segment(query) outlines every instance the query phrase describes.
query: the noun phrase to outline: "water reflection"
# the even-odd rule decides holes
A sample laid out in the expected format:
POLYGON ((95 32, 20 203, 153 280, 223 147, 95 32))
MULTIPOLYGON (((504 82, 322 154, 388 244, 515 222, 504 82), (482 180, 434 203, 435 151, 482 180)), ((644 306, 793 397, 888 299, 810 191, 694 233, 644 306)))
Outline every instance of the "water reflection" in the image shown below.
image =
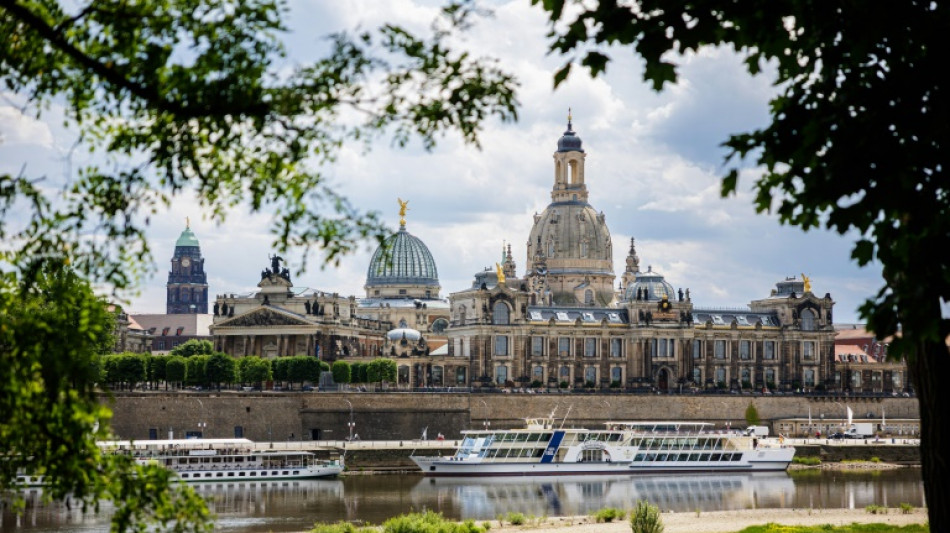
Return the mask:
MULTIPOLYGON (((758 508, 861 508, 873 504, 895 507, 905 502, 920 508, 924 502, 918 469, 904 469, 895 471, 870 473, 809 471, 792 474, 780 473, 608 477, 528 478, 484 478, 480 479, 424 478, 415 475, 349 476, 335 480, 285 481, 246 483, 217 483, 192 485, 205 497, 218 517, 215 530, 246 533, 308 530, 315 522, 354 521, 377 524, 395 515, 428 509, 438 511, 450 518, 492 519, 512 511, 538 516, 587 514, 604 507, 630 508, 638 499, 646 499, 664 509, 684 512, 758 508)), ((43 505, 38 490, 26 494, 27 508, 19 518, 4 508, 0 531, 28 531, 32 533, 100 531, 108 529, 108 507, 102 515, 85 514, 60 503, 43 505)))

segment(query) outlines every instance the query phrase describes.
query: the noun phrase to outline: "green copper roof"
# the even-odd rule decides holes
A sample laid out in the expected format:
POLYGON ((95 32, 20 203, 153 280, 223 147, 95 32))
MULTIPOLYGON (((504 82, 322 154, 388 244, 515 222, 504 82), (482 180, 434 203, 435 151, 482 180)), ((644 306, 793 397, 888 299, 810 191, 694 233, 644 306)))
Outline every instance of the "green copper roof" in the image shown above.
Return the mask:
POLYGON ((196 237, 190 228, 191 227, 186 227, 176 242, 176 247, 198 247, 199 243, 196 237))

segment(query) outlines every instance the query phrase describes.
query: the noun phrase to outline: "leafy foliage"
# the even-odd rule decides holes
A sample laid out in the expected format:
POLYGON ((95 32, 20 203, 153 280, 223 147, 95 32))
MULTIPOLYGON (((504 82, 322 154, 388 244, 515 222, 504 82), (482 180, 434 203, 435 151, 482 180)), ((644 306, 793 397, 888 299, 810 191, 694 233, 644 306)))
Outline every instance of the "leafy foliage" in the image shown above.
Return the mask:
POLYGON ((447 520, 439 513, 428 511, 421 513, 410 513, 392 518, 384 522, 382 526, 382 533, 416 533, 420 532, 433 533, 484 533, 483 529, 476 525, 470 520, 460 523, 447 520))
POLYGON ((254 356, 240 358, 237 363, 237 380, 242 383, 247 383, 259 385, 266 381, 273 379, 271 364, 268 360, 254 356))
MULTIPOLYGON (((14 487, 18 472, 45 477, 44 497, 62 500, 66 495, 86 508, 96 508, 100 499, 111 499, 116 507, 113 522, 113 530, 137 529, 145 519, 157 520, 157 531, 210 531, 207 510, 200 497, 188 488, 172 482, 169 472, 158 466, 147 467, 134 464, 128 457, 102 453, 94 441, 106 438, 111 411, 101 403, 94 387, 100 378, 97 357, 111 347, 116 318, 102 299, 95 296, 89 285, 65 265, 48 262, 34 272, 28 282, 7 274, 0 276, 0 441, 4 460, 0 462, 0 488, 14 487)), ((145 379, 144 364, 138 355, 115 355, 109 371, 118 373, 117 380, 130 382, 145 379)), ((17 493, 0 492, 3 501, 18 498, 17 493)))
POLYGON ((351 383, 351 366, 348 362, 341 360, 336 360, 331 366, 331 370, 334 382, 340 384, 351 383))
POLYGON ((746 409, 745 414, 745 420, 748 425, 759 425, 761 422, 761 420, 757 409, 753 402, 750 402, 746 409))
POLYGON ((182 344, 176 346, 170 351, 170 355, 176 356, 189 357, 196 355, 209 355, 213 353, 213 345, 211 341, 205 340, 191 339, 182 344))
POLYGON ((660 515, 659 508, 643 500, 638 500, 636 505, 630 514, 630 522, 632 533, 662 533, 664 529, 660 515))
POLYGON ((385 381, 390 382, 395 382, 397 375, 397 367, 396 362, 391 359, 385 358, 377 358, 367 363, 366 369, 366 378, 367 382, 378 383, 385 381))
MULTIPOLYGON (((548 12, 552 30, 551 50, 570 56, 554 84, 565 80, 571 64, 579 61, 595 75, 607 69, 602 49, 611 46, 631 47, 645 61, 644 78, 658 90, 677 79, 675 58, 708 46, 729 46, 744 56, 746 70, 753 75, 767 72, 781 92, 770 103, 771 122, 759 129, 732 135, 723 143, 729 150, 721 194, 729 195, 737 191, 741 162, 749 158, 762 170, 753 185, 756 210, 776 213, 780 221, 807 229, 824 227, 856 238, 851 257, 860 265, 881 264, 884 283, 859 309, 878 339, 891 338, 888 356, 907 359, 920 404, 922 473, 927 501, 945 501, 950 491, 950 467, 941 455, 950 439, 943 406, 950 403, 950 393, 938 377, 950 373, 950 354, 946 340, 950 334, 950 317, 940 311, 950 299, 950 160, 950 107, 945 103, 946 81, 942 71, 944 42, 950 28, 950 10, 936 1, 904 0, 880 11, 855 2, 792 0, 754 3, 713 0, 657 0, 569 2, 562 0, 531 0, 548 12)), ((929 506, 930 523, 936 531, 950 529, 946 506, 929 506)))

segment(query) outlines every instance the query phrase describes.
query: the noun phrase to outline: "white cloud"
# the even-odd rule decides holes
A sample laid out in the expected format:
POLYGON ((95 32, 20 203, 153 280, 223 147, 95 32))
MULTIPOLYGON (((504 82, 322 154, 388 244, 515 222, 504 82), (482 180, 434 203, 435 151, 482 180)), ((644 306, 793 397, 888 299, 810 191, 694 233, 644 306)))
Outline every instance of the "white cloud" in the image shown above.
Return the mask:
MULTIPOLYGON (((856 321, 858 304, 881 284, 879 270, 857 268, 849 259, 851 240, 824 231, 806 233, 779 225, 774 217, 755 214, 749 190, 754 172, 744 171, 738 196, 723 200, 719 194, 723 149, 718 146, 728 134, 764 125, 773 89, 765 78, 746 75, 739 59, 729 50, 707 50, 679 61, 680 83, 659 94, 642 81, 642 63, 627 49, 608 50, 613 59, 604 78, 592 79, 580 68, 556 93, 551 78, 565 59, 548 53, 546 18, 537 7, 521 0, 495 2, 493 18, 477 22, 471 32, 452 40, 476 54, 495 57, 521 81, 518 124, 485 123, 481 152, 450 134, 430 154, 415 146, 399 151, 381 139, 368 154, 358 145, 343 146, 335 166, 322 169, 358 209, 378 210, 393 228, 398 223, 396 198, 409 199, 408 230, 428 244, 438 265, 444 295, 469 287, 474 273, 499 261, 503 241, 510 242, 520 272, 525 268, 525 243, 532 224, 532 214, 548 205, 553 177, 552 153, 566 124, 567 108, 573 108, 574 126, 584 143, 591 205, 604 212, 613 237, 616 275, 622 274, 630 236, 636 237, 641 264, 663 273, 674 287, 690 288, 694 303, 701 305, 740 306, 768 295, 776 282, 789 275, 809 274, 818 295, 829 291, 837 302, 836 321, 856 321)), ((220 227, 204 219, 196 199, 185 196, 153 221, 149 233, 158 268, 132 306, 137 311, 164 311, 164 285, 173 248, 188 215, 205 255, 211 294, 253 291, 271 250, 270 216, 235 210, 220 227)), ((405 0, 384 3, 368 0, 334 3, 299 0, 291 2, 289 60, 297 62, 318 58, 326 49, 325 34, 344 29, 371 29, 385 22, 399 23, 424 32, 437 12, 436 2, 405 0)), ((294 277, 294 285, 361 296, 371 250, 362 249, 335 268, 319 269, 313 261, 307 274, 294 277)), ((30 138, 51 140, 36 123, 30 138)))
POLYGON ((34 145, 46 148, 53 148, 54 141, 52 133, 47 124, 24 114, 17 108, 10 106, 0 106, 0 145, 14 146, 19 145, 34 145))

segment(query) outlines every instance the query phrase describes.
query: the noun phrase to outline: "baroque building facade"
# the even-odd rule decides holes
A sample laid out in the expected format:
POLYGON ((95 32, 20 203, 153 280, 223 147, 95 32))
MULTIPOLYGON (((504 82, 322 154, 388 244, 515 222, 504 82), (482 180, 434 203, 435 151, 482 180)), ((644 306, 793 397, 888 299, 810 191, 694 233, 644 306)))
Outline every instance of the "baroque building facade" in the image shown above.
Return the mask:
POLYGON ((605 217, 589 204, 585 167, 586 154, 570 120, 554 155, 554 180, 549 207, 536 216, 527 243, 527 267, 523 277, 515 277, 516 266, 510 256, 494 271, 479 272, 471 288, 450 294, 449 360, 469 361, 467 380, 474 386, 522 386, 601 389, 609 388, 674 390, 691 389, 815 389, 834 387, 834 335, 831 295, 814 295, 806 277, 781 280, 768 297, 750 302, 747 311, 694 307, 689 291, 675 290, 662 275, 648 267, 644 272, 632 238, 619 290, 613 290, 612 244, 605 217))
POLYGON ((590 204, 583 145, 570 120, 553 156, 554 173, 550 204, 535 217, 527 239, 525 272, 520 277, 510 246, 503 250, 501 262, 475 274, 472 285, 443 299, 435 260, 423 241, 406 230, 407 202, 400 200, 400 229, 375 250, 367 270, 364 298, 295 287, 277 255, 262 272, 257 291, 246 295, 225 294, 216 296, 212 333, 216 349, 235 356, 270 356, 311 355, 326 360, 367 361, 380 356, 397 360, 398 387, 535 387, 600 390, 608 389, 674 391, 708 390, 897 392, 907 381, 903 364, 889 366, 887 375, 866 372, 836 350, 832 295, 816 295, 807 276, 780 279, 767 295, 740 310, 693 305, 690 289, 676 289, 653 267, 642 268, 635 241, 631 238, 623 272, 615 276, 611 235, 604 215, 590 204))

